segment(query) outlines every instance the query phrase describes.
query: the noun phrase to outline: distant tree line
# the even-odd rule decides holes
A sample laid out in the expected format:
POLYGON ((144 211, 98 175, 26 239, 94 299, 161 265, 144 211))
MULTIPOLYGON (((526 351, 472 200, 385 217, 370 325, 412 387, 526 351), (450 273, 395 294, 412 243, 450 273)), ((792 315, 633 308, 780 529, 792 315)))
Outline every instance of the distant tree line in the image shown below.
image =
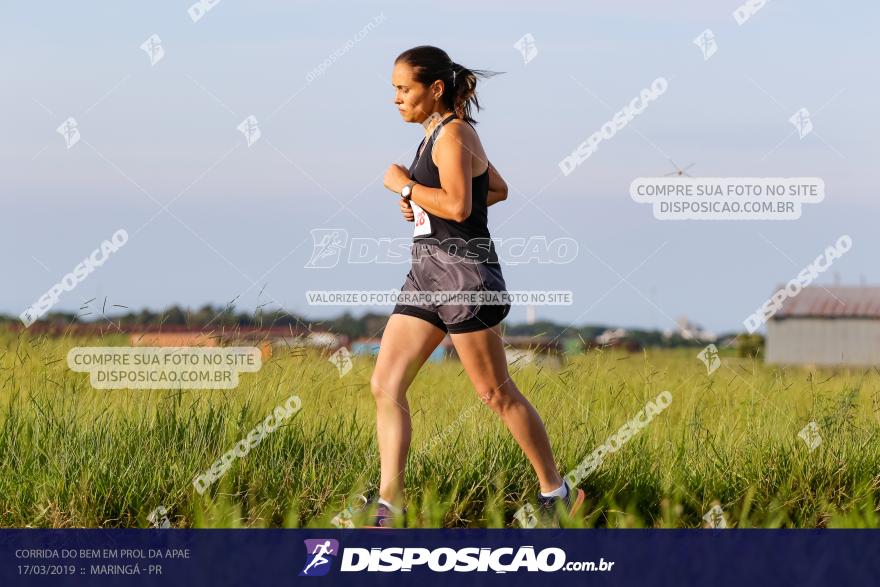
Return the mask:
MULTIPOLYGON (((287 327, 325 330, 354 339, 364 337, 379 337, 389 319, 387 314, 367 313, 357 318, 347 311, 336 318, 316 321, 281 310, 269 311, 259 308, 254 313, 236 312, 233 305, 215 307, 207 304, 196 310, 175 305, 157 312, 145 308, 141 310, 96 317, 94 312, 73 313, 65 312, 51 312, 41 318, 42 322, 69 324, 74 323, 85 324, 111 320, 120 327, 147 326, 183 326, 194 329, 234 328, 239 327, 256 328, 287 327)), ((504 324, 503 328, 507 336, 545 337, 562 341, 575 346, 591 346, 594 338, 611 327, 602 325, 587 325, 578 327, 547 321, 539 321, 534 323, 504 324)), ((704 347, 707 342, 686 339, 678 335, 666 336, 658 330, 627 330, 622 340, 629 348, 658 347, 704 347)), ((749 339, 750 354, 755 354, 761 342, 749 339)), ((0 323, 18 322, 17 318, 0 314, 0 323)))

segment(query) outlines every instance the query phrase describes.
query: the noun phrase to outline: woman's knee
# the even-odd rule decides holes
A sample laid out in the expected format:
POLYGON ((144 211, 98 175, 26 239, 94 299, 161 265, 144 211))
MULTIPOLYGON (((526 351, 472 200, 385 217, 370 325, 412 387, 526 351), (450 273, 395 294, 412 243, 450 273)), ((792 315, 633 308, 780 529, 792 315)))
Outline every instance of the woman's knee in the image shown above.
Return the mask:
POLYGON ((494 385, 489 383, 479 384, 476 387, 476 391, 482 402, 496 412, 501 413, 519 401, 520 395, 518 390, 512 381, 507 380, 499 385, 494 385))
POLYGON ((401 381, 375 373, 371 377, 370 383, 372 395, 377 402, 384 401, 391 401, 399 403, 405 395, 406 390, 401 381))

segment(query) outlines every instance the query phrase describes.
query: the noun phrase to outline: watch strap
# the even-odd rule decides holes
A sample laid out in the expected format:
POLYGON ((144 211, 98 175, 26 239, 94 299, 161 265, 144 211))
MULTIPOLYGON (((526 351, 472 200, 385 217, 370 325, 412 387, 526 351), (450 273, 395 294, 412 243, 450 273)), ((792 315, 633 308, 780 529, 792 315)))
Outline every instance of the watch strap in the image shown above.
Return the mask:
POLYGON ((414 179, 404 186, 404 188, 408 187, 410 188, 408 196, 403 196, 403 188, 401 191, 401 196, 408 200, 411 199, 413 186, 417 183, 414 179))

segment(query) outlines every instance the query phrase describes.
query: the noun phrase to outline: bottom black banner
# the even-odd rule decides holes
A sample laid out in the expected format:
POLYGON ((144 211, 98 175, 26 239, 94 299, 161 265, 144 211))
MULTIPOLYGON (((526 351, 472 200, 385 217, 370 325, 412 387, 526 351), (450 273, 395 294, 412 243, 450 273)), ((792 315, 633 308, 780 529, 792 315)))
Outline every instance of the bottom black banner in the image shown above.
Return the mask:
POLYGON ((0 529, 0 585, 281 585, 304 584, 342 585, 415 584, 425 587, 456 581, 456 585, 498 584, 513 585, 553 584, 638 585, 774 585, 871 585, 880 581, 880 532, 869 530, 429 530, 382 529, 370 530, 190 530, 0 529))

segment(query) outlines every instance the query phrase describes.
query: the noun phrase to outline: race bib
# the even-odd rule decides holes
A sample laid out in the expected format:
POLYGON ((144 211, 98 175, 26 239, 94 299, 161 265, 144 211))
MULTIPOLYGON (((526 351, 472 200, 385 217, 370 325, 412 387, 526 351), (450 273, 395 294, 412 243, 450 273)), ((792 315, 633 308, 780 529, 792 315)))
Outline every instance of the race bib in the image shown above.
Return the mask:
POLYGON ((414 213, 414 229, 413 236, 417 236, 426 235, 431 233, 431 226, 430 219, 427 212, 418 205, 414 201, 410 200, 410 204, 414 213))

